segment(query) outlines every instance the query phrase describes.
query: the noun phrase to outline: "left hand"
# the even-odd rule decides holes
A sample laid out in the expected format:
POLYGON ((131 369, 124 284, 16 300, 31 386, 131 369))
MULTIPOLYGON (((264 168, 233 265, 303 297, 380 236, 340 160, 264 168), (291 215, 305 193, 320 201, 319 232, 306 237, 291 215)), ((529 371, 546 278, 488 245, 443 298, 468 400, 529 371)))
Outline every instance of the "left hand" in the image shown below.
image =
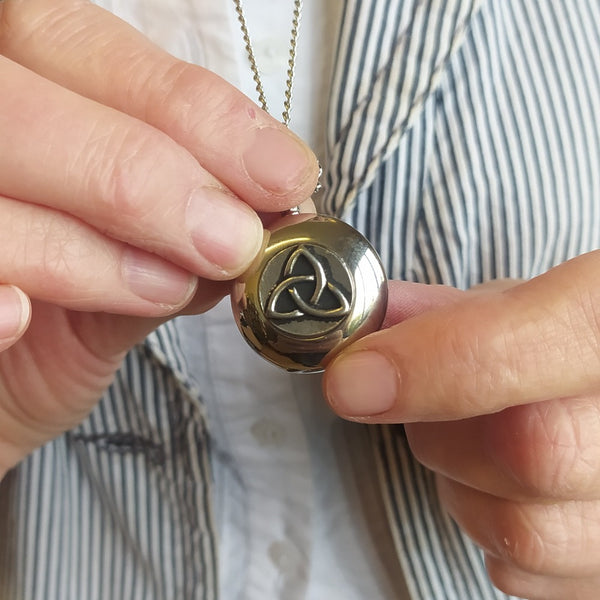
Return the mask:
POLYGON ((317 158, 287 128, 214 73, 172 57, 119 18, 88 0, 0 0, 0 355, 0 478, 34 449, 75 426, 88 415, 113 380, 126 352, 157 326, 185 308, 186 312, 205 312, 229 291, 229 283, 252 264, 263 243, 263 228, 257 213, 278 213, 302 202, 314 189, 318 175, 317 158))
POLYGON ((357 342, 335 359, 325 373, 325 393, 334 410, 343 417, 370 423, 404 423, 412 450, 419 461, 436 472, 441 503, 465 531, 485 552, 488 571, 493 582, 505 592, 534 600, 597 599, 600 586, 600 250, 569 261, 528 282, 464 292, 451 288, 392 282, 387 328, 357 342))

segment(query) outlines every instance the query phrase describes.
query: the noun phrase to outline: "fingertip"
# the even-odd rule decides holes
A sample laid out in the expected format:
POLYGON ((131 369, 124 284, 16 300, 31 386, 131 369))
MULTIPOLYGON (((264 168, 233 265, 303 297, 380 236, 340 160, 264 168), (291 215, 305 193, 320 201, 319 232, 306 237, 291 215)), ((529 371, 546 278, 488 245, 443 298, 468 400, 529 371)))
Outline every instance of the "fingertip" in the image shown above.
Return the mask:
POLYGON ((302 140, 286 128, 278 127, 261 127, 254 130, 250 135, 245 149, 242 156, 243 167, 247 175, 252 181, 266 192, 271 199, 291 199, 296 204, 300 204, 310 197, 316 186, 319 172, 318 162, 314 154, 302 140))
POLYGON ((0 350, 6 349, 20 338, 28 327, 31 317, 31 306, 29 298, 23 291, 15 286, 9 285, 2 285, 0 288, 0 350))
POLYGON ((198 284, 198 278, 192 274, 155 255, 145 252, 133 247, 125 247, 121 260, 121 271, 123 280, 131 292, 144 303, 149 303, 154 308, 152 316, 166 315, 177 312, 187 305, 195 295, 198 284))
POLYGON ((229 194, 215 188, 204 188, 195 191, 189 201, 186 211, 186 221, 194 246, 206 263, 202 275, 216 279, 230 279, 243 273, 255 259, 262 247, 264 235, 263 226, 259 217, 248 205, 229 194))

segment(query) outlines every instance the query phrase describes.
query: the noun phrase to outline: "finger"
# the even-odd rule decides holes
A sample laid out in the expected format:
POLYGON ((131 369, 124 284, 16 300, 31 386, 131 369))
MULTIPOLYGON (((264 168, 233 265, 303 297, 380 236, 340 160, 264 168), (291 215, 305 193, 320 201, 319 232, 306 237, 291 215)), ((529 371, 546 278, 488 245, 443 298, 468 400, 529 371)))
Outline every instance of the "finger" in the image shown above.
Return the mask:
POLYGON ((600 503, 595 501, 578 501, 550 504, 519 503, 495 497, 478 491, 438 475, 438 491, 442 504, 456 522, 474 542, 488 553, 504 560, 524 571, 540 575, 548 575, 560 577, 596 577, 600 571, 600 503))
MULTIPOLYGON (((75 426, 87 416, 112 381, 126 353, 169 317, 143 318, 105 313, 64 310, 53 304, 34 301, 32 312, 27 301, 27 316, 32 315, 31 324, 19 341, 0 355, 0 478, 32 450, 75 426)), ((219 299, 224 284, 220 282, 207 282, 213 289, 195 297, 192 302, 198 310, 206 310, 219 299)), ((8 318, 4 319, 4 289, 0 286, 0 346, 3 342, 3 327, 14 342, 14 330, 8 331, 8 318)))
POLYGON ((600 575, 592 577, 580 578, 568 578, 537 575, 517 568, 509 562, 487 554, 486 559, 486 565, 490 578, 496 587, 509 595, 530 600, 597 600, 600 587, 600 575))
POLYGON ((489 293, 490 290, 501 291, 517 286, 520 281, 512 279, 490 280, 471 288, 466 292, 450 286, 426 284, 392 280, 388 284, 388 303, 386 315, 381 329, 386 329, 392 326, 431 310, 449 305, 459 301, 471 295, 481 293, 489 293))
POLYGON ((473 286, 468 289, 468 292, 472 294, 477 293, 488 293, 491 291, 505 291, 514 287, 524 282, 526 280, 511 278, 503 278, 499 279, 489 280, 473 286))
POLYGON ((205 278, 220 279, 233 277, 243 271, 255 257, 262 244, 263 232, 260 220, 252 209, 224 189, 202 169, 190 154, 164 134, 142 122, 74 94, 0 56, 0 80, 9 82, 0 97, 0 193, 21 200, 48 206, 76 216, 105 234, 161 256, 205 278))
POLYGON ((0 284, 0 352, 4 351, 18 341, 25 331, 29 323, 31 315, 31 309, 28 297, 19 289, 13 286, 0 284))
POLYGON ((84 311, 75 311, 70 316, 70 325, 76 335, 77 339, 86 340, 86 350, 94 357, 99 358, 107 369, 107 361, 114 360, 120 361, 124 353, 128 351, 136 344, 141 342, 153 331, 164 323, 176 317, 188 316, 201 314, 213 308, 230 291, 225 282, 215 282, 207 280, 201 282, 201 286, 192 299, 185 307, 176 313, 154 317, 144 317, 107 313, 96 313, 84 311))
POLYGON ((599 319, 600 293, 600 253, 594 252, 568 262, 531 281, 499 293, 466 294, 463 300, 427 313, 360 340, 332 362, 325 377, 325 390, 332 405, 339 414, 354 418, 368 417, 371 422, 404 422, 459 419, 499 411, 509 406, 533 403, 551 398, 593 395, 600 386, 599 319))
POLYGON ((597 399, 583 398, 570 398, 509 408, 499 413, 458 421, 407 424, 406 431, 411 448, 417 459, 428 468, 465 485, 496 496, 519 501, 579 500, 600 500, 600 403, 597 399))
POLYGON ((197 315, 206 312, 215 306, 226 296, 230 294, 231 290, 231 282, 225 281, 220 281, 202 280, 195 295, 190 302, 185 305, 181 311, 172 316, 184 316, 197 315))
POLYGON ((107 238, 80 221, 52 210, 0 197, 0 257, 0 281, 8 281, 23 290, 28 296, 77 310, 102 311, 149 316, 167 315, 181 309, 194 295, 198 283, 196 277, 156 256, 107 238))
MULTIPOLYGON (((393 386, 395 392, 395 375, 391 382, 389 374, 378 369, 372 370, 372 364, 366 370, 362 364, 363 353, 356 352, 358 360, 350 368, 356 368, 358 375, 354 376, 344 367, 340 368, 340 359, 335 359, 325 372, 324 385, 324 393, 334 411, 346 418, 353 419, 371 418, 387 409, 388 395, 385 391, 393 386)), ((382 329, 385 330, 393 326, 442 307, 451 305, 467 297, 465 292, 448 286, 423 284, 400 281, 389 281, 388 286, 388 303, 382 329)), ((350 349, 350 353, 361 346, 353 345, 350 349)), ((343 353, 339 358, 345 358, 349 353, 343 353)), ((354 356, 350 355, 350 362, 354 362, 354 356)))
POLYGON ((0 477, 36 447, 70 429, 85 418, 114 378, 115 373, 122 361, 126 349, 138 341, 150 320, 111 314, 67 311, 55 305, 33 300, 30 326, 18 342, 0 354, 0 477))
POLYGON ((95 5, 79 0, 9 0, 4 2, 0 35, 0 52, 48 78, 81 94, 152 124, 189 149, 204 167, 257 210, 276 211, 300 204, 313 193, 318 176, 318 165, 312 152, 292 133, 219 77, 203 69, 177 60, 154 45, 133 28, 95 5))
POLYGON ((452 287, 440 285, 430 285, 399 281, 389 281, 388 286, 388 306, 382 329, 386 329, 396 324, 431 310, 452 304, 465 297, 465 292, 452 287))
POLYGON ((298 212, 304 214, 312 214, 317 212, 315 203, 312 198, 308 198, 298 206, 298 212))

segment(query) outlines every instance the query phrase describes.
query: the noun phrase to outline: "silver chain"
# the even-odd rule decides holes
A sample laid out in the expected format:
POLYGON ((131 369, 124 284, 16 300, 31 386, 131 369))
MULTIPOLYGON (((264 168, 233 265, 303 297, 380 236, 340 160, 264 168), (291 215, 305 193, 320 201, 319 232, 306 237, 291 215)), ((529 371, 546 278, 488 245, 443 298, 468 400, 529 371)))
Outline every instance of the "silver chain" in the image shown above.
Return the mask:
MULTIPOLYGON (((297 41, 302 7, 302 0, 294 0, 294 7, 290 38, 290 45, 284 103, 282 115, 282 121, 287 126, 289 126, 296 58, 297 41)), ((254 53, 241 0, 234 0, 236 10, 240 24, 247 54, 250 64, 260 104, 265 111, 269 112, 268 107, 256 59, 254 53)))

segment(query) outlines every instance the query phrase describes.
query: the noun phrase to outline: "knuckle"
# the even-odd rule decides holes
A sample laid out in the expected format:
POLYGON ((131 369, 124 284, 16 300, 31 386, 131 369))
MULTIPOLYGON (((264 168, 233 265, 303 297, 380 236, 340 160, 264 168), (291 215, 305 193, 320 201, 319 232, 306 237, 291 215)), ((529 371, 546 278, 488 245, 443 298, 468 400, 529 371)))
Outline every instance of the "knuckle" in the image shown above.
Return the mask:
POLYGON ((535 464, 539 465, 537 487, 546 496, 570 498, 579 498, 595 491, 600 467, 600 417, 595 402, 571 399, 553 403, 548 414, 538 419, 538 434, 537 455, 531 463, 532 467, 531 478, 535 475, 535 464))
POLYGON ((39 219, 32 213, 29 228, 31 232, 32 248, 28 254, 33 260, 29 261, 29 276, 39 282, 43 282, 47 295, 55 292, 58 297, 74 286, 74 280, 78 275, 75 271, 75 266, 81 261, 87 259, 82 241, 83 230, 77 221, 66 219, 52 219, 48 214, 39 219))
POLYGON ((178 132, 192 139, 204 139, 209 138, 222 139, 234 131, 235 123, 239 124, 240 116, 247 115, 252 105, 250 100, 218 76, 197 65, 176 61, 160 69, 152 68, 152 74, 147 78, 145 86, 147 90, 146 117, 148 121, 165 123, 169 130, 178 132))
POLYGON ((487 555, 486 560, 486 569, 491 582, 499 590, 511 596, 524 597, 522 581, 522 575, 512 566, 506 562, 487 555))
POLYGON ((598 572, 598 533, 600 529, 600 517, 597 505, 584 502, 569 502, 558 504, 529 504, 507 503, 497 514, 497 518, 492 526, 489 551, 507 564, 525 573, 542 576, 550 575, 565 578, 596 576, 598 572))
POLYGON ((501 517, 494 528, 492 537, 495 549, 502 559, 524 571, 534 573, 541 573, 548 569, 549 565, 555 563, 563 553, 568 537, 562 522, 557 523, 554 511, 539 507, 533 508, 527 505, 511 504, 505 508, 501 517), (539 518, 542 512, 544 517, 539 518))
POLYGON ((163 134, 140 122, 134 122, 123 127, 117 122, 112 126, 101 123, 91 130, 83 153, 78 156, 71 168, 79 174, 77 178, 82 184, 81 196, 93 201, 81 205, 80 210, 86 212, 85 218, 93 217, 94 224, 104 233, 118 237, 126 225, 129 241, 143 239, 149 233, 147 224, 158 219, 164 221, 167 216, 162 212, 166 205, 158 195, 157 183, 168 187, 168 181, 172 182, 173 201, 171 205, 174 211, 178 205, 176 200, 183 192, 178 187, 191 188, 193 184, 195 164, 189 169, 190 158, 163 134))
POLYGON ((10 54, 14 51, 18 52, 21 45, 35 43, 34 38, 41 32, 51 31, 59 35, 68 34, 73 31, 73 27, 68 25, 79 9, 88 2, 84 0, 67 1, 63 0, 5 0, 0 3, 0 52, 10 54))
MULTIPOLYGON (((589 368, 588 377, 593 383, 598 383, 598 374, 600 370, 600 312, 599 308, 600 302, 600 297, 594 286, 590 286, 587 280, 575 290, 576 296, 575 308, 576 314, 572 316, 570 321, 571 329, 578 334, 573 337, 578 346, 570 353, 579 355, 582 366, 589 368)), ((600 252, 596 252, 596 257, 600 256, 600 252)))
POLYGON ((523 572, 507 562, 488 555, 485 558, 486 569, 490 580, 497 589, 511 597, 522 598, 526 598, 529 600, 548 600, 559 599, 564 600, 565 596, 561 590, 555 585, 551 593, 545 580, 538 576, 523 572))
POLYGON ((425 440, 424 436, 418 435, 418 426, 414 428, 413 424, 409 424, 411 425, 410 429, 412 433, 409 438, 409 443, 411 452, 415 459, 422 465, 430 469, 435 471, 433 462, 431 458, 429 449, 430 445, 425 440))
POLYGON ((495 435, 490 438, 497 461, 504 469, 524 490, 528 496, 562 499, 574 499, 597 496, 599 491, 600 457, 600 408, 597 402, 589 399, 575 399, 571 398, 512 408, 505 411, 501 422, 495 424, 506 431, 511 431, 513 435, 495 435))
POLYGON ((110 260, 102 260, 98 252, 103 248, 98 244, 90 243, 90 232, 80 221, 56 213, 49 209, 24 205, 17 210, 11 221, 11 242, 6 247, 5 261, 0 268, 0 273, 11 274, 14 280, 35 296, 40 296, 49 301, 63 302, 71 298, 77 293, 96 288, 106 274, 96 269, 87 269, 81 265, 96 265, 104 264, 108 272, 112 267, 110 260))
POLYGON ((473 298, 454 311, 450 318, 440 323, 434 341, 446 365, 451 371, 461 375, 445 382, 448 386, 444 394, 453 405, 460 399, 461 416, 475 416, 490 412, 490 408, 503 408, 506 398, 518 392, 521 384, 520 354, 515 351, 517 334, 511 327, 498 319, 494 303, 477 298, 473 298))
POLYGON ((109 214, 119 215, 121 219, 134 221, 139 216, 143 206, 145 183, 153 172, 161 166, 159 145, 155 144, 156 140, 151 140, 147 132, 135 131, 129 129, 123 132, 113 131, 109 139, 105 140, 101 137, 91 143, 90 161, 89 169, 94 169, 94 164, 99 165, 101 170, 99 176, 102 199, 109 214))
POLYGON ((25 27, 29 27, 29 22, 25 17, 24 13, 27 6, 27 2, 15 2, 10 0, 6 0, 0 3, 0 52, 4 54, 18 35, 25 27))

